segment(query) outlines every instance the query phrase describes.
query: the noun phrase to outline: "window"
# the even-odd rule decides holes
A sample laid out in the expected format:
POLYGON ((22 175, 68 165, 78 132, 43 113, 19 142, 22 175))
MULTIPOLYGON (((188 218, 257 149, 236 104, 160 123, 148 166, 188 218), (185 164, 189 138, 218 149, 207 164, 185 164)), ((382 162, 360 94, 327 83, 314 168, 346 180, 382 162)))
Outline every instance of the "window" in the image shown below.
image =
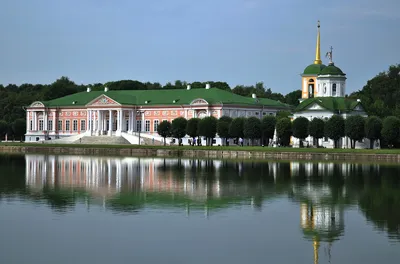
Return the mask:
POLYGON ((153 126, 154 132, 157 132, 159 123, 159 120, 154 120, 154 125, 153 126))
POLYGON ((332 96, 336 96, 336 84, 335 82, 332 86, 332 96))
POLYGON ((30 120, 30 129, 32 132, 33 128, 33 120, 30 120))
POLYGON ((136 120, 136 129, 137 131, 141 131, 141 122, 142 124, 141 120, 136 120))
POLYGON ((70 120, 66 120, 65 123, 65 130, 68 131, 70 130, 70 120))
POLYGON ((42 118, 40 121, 39 119, 39 131, 42 131, 44 127, 44 122, 42 118))
POLYGON ((309 98, 313 98, 314 96, 314 84, 309 84, 309 98))
POLYGON ((129 120, 126 120, 126 131, 129 131, 129 120))
POLYGON ((63 123, 62 120, 58 120, 58 131, 62 131, 63 130, 62 127, 63 123))
POLYGON ((145 131, 148 132, 150 131, 150 120, 145 120, 145 131))
POLYGON ((48 130, 51 131, 53 130, 53 120, 48 120, 48 130))
POLYGON ((77 120, 73 120, 73 131, 77 131, 78 129, 78 121, 77 120))
POLYGON ((263 112, 264 117, 267 113, 265 112, 263 112))
POLYGON ((81 125, 80 129, 81 131, 85 131, 86 129, 86 120, 82 119, 84 120, 81 120, 81 124, 80 127, 81 125))

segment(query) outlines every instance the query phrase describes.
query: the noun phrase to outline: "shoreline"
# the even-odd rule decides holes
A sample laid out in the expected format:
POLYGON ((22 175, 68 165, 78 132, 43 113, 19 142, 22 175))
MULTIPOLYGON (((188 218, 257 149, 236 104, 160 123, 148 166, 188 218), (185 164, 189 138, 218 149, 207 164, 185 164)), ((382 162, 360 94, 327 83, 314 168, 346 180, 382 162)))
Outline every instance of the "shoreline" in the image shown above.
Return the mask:
POLYGON ((357 149, 342 149, 282 148, 252 147, 215 147, 197 146, 193 147, 165 146, 148 146, 126 145, 109 145, 49 144, 14 143, 0 143, 0 153, 9 154, 52 154, 75 155, 123 156, 146 157, 174 157, 197 158, 225 159, 284 160, 327 161, 359 161, 400 163, 400 150, 394 149, 375 150, 357 149))

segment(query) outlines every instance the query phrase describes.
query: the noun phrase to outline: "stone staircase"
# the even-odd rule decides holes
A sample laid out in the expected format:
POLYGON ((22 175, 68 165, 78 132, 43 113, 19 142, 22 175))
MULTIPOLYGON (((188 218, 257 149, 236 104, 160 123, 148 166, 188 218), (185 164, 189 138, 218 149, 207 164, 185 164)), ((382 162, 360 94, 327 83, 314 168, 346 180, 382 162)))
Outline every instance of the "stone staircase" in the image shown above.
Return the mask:
POLYGON ((113 145, 117 145, 130 144, 129 141, 122 137, 112 136, 85 136, 80 139, 73 142, 76 144, 85 144, 89 145, 94 144, 113 145))

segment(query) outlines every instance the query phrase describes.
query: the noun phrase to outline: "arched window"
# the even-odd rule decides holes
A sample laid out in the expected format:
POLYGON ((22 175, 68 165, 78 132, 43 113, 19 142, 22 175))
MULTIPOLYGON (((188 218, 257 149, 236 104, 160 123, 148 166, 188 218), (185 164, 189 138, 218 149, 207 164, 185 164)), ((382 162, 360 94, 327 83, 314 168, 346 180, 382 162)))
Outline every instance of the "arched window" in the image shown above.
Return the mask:
POLYGON ((308 90, 309 94, 309 98, 313 98, 314 96, 314 84, 309 84, 308 90))
POLYGON ((332 96, 336 96, 336 89, 337 91, 336 87, 336 83, 333 83, 332 88, 332 96))
POLYGON ((315 81, 313 79, 309 79, 309 82, 312 83, 315 81))

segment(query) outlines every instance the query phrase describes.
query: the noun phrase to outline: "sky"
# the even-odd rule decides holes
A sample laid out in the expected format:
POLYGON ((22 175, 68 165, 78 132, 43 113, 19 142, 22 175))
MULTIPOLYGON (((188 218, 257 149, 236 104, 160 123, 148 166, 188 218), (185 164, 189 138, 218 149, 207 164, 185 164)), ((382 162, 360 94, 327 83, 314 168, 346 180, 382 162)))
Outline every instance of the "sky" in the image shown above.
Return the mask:
MULTIPOLYGON (((178 0, 0 0, 0 85, 30 83, 48 84, 65 75, 78 84, 101 83, 126 79, 164 83, 179 80, 191 82, 198 81, 226 81, 233 87, 237 85, 251 85, 261 81, 275 92, 285 94, 301 88, 301 71, 315 60, 317 21, 321 20, 321 51, 323 55, 333 46, 333 60, 347 75, 347 94, 360 89, 379 72, 387 70, 390 65, 399 63, 400 19, 400 0, 341 0, 331 1, 309 0, 204 0, 198 1, 178 0)), ((323 61, 326 65, 329 61, 323 56, 323 61)))

